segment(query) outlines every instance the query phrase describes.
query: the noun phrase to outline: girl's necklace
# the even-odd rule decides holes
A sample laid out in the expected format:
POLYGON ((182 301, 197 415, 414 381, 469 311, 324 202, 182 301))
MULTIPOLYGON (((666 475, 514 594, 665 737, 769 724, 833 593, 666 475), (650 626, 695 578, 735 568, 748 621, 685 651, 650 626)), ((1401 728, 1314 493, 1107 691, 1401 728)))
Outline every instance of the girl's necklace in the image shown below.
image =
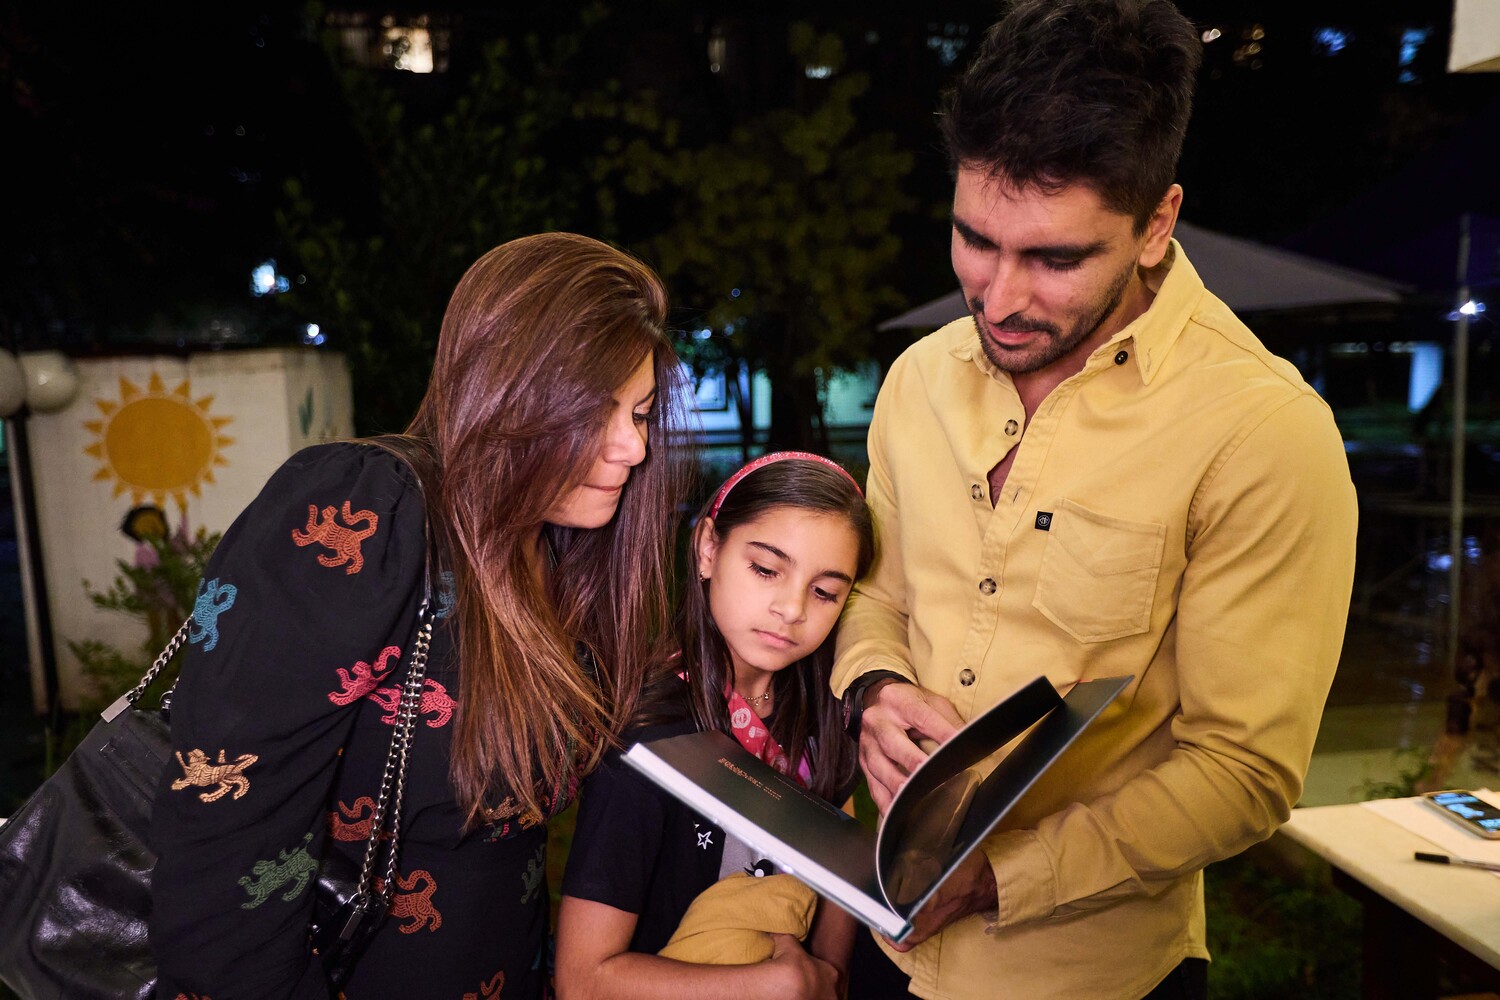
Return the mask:
POLYGON ((741 696, 747 704, 753 708, 759 704, 768 703, 772 696, 772 690, 769 686, 761 695, 753 696, 741 696))

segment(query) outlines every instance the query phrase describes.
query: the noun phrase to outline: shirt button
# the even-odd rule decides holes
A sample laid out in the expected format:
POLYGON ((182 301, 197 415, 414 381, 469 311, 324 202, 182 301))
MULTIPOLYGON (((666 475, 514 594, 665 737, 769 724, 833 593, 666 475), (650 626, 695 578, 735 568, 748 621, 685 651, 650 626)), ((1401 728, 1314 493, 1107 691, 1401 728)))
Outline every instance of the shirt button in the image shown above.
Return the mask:
POLYGON ((962 670, 959 676, 960 685, 967 687, 972 685, 976 679, 973 671, 967 668, 962 670))
POLYGON ((983 499, 983 490, 980 484, 973 484, 970 491, 972 499, 977 501, 983 499))
POLYGON ((996 582, 991 578, 986 578, 980 582, 979 587, 980 591, 987 596, 995 593, 997 588, 996 582))
POLYGON ((1117 365, 1123 365, 1127 361, 1129 356, 1127 351, 1121 349, 1114 357, 1114 363, 1117 365))
POLYGON ((1014 436, 1018 433, 1019 425, 1017 421, 1011 418, 1004 426, 1004 433, 1008 436, 1014 436))

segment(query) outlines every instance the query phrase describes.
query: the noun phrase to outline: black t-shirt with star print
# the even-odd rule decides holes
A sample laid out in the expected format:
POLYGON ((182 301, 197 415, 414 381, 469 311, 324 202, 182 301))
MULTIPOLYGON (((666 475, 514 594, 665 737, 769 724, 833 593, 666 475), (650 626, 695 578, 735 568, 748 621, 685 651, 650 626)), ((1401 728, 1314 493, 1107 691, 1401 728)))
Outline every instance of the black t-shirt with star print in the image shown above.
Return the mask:
MULTIPOLYGON (((613 751, 582 785, 576 826, 562 886, 562 894, 605 904, 639 916, 629 950, 654 954, 667 944, 693 900, 714 882, 737 872, 764 875, 778 873, 778 866, 662 790, 624 763, 620 751, 613 751)), ((683 686, 681 700, 666 710, 678 717, 643 727, 626 734, 627 746, 695 732, 683 686)), ((860 777, 856 774, 836 798, 839 804, 848 799, 860 777)), ((763 720, 768 727, 774 722, 774 713, 763 720)))
MULTIPOLYGON (((618 752, 612 752, 582 786, 578 816, 562 887, 563 894, 604 904, 639 915, 630 947, 631 951, 654 953, 666 945, 694 897, 720 878, 726 837, 723 830, 662 791, 623 762, 618 752)), ((646 727, 630 735, 633 742, 645 742, 695 732, 691 719, 646 727)))

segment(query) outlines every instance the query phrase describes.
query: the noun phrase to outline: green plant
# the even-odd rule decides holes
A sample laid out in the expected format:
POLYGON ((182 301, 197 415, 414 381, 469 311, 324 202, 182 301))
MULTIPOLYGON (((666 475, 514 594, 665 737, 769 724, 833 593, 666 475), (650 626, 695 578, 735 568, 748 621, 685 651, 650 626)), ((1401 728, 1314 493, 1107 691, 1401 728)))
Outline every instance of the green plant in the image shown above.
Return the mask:
POLYGON ((1262 1000, 1269 997, 1299 997, 1311 1000, 1352 1000, 1359 995, 1360 939, 1361 917, 1358 904, 1328 884, 1326 873, 1274 871, 1251 852, 1210 865, 1205 872, 1205 900, 1209 949, 1213 957, 1209 970, 1210 995, 1217 1000, 1262 1000))
POLYGON ((1430 747, 1407 747, 1394 750, 1392 756, 1398 771, 1395 779, 1384 781, 1368 778, 1362 783, 1363 798, 1367 800, 1387 798, 1407 797, 1417 794, 1419 784, 1431 775, 1434 766, 1430 747))
MULTIPOLYGON (((69 641, 68 646, 79 659, 92 688, 91 700, 80 706, 84 711, 104 706, 137 682, 193 609, 203 571, 222 534, 201 528, 189 536, 185 521, 174 531, 168 531, 165 519, 158 514, 152 527, 138 532, 139 543, 133 561, 116 560, 117 574, 106 590, 96 591, 84 580, 85 593, 96 607, 125 614, 146 623, 148 636, 137 650, 127 651, 97 640, 69 641)), ((165 690, 176 676, 176 658, 157 679, 151 688, 165 690)))

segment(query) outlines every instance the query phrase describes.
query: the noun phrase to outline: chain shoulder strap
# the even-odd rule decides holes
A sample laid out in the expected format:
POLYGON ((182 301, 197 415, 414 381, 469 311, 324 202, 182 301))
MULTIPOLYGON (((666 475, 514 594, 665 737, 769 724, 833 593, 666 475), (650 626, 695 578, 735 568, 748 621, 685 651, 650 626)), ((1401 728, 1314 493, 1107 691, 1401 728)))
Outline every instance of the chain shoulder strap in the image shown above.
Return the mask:
POLYGON ((425 601, 419 615, 422 620, 414 640, 411 664, 404 685, 378 796, 372 816, 372 829, 367 841, 357 890, 351 901, 350 917, 340 931, 341 940, 350 941, 365 918, 372 913, 388 910, 393 895, 400 839, 400 821, 407 769, 425 678, 433 626, 425 601), (382 837, 388 827, 389 831, 384 877, 376 892, 374 877, 382 837))
POLYGON ((187 640, 193 619, 190 615, 182 624, 152 665, 135 686, 110 704, 101 714, 105 722, 110 722, 136 703, 149 685, 154 681, 187 640))
MULTIPOLYGON (((414 637, 410 669, 407 674, 382 778, 382 783, 372 819, 372 830, 367 842, 360 876, 349 918, 339 935, 346 941, 351 940, 363 920, 374 911, 378 899, 382 911, 388 909, 393 893, 400 837, 400 820, 407 770, 425 678, 433 627, 429 593, 425 594, 418 612, 419 626, 414 637), (385 874, 378 892, 374 891, 374 874, 381 841, 388 825, 389 829, 385 874)), ((111 722, 135 704, 188 639, 193 618, 189 615, 137 684, 110 704, 101 714, 105 722, 111 722)), ((164 709, 169 705, 172 692, 168 691, 162 700, 164 709)))

